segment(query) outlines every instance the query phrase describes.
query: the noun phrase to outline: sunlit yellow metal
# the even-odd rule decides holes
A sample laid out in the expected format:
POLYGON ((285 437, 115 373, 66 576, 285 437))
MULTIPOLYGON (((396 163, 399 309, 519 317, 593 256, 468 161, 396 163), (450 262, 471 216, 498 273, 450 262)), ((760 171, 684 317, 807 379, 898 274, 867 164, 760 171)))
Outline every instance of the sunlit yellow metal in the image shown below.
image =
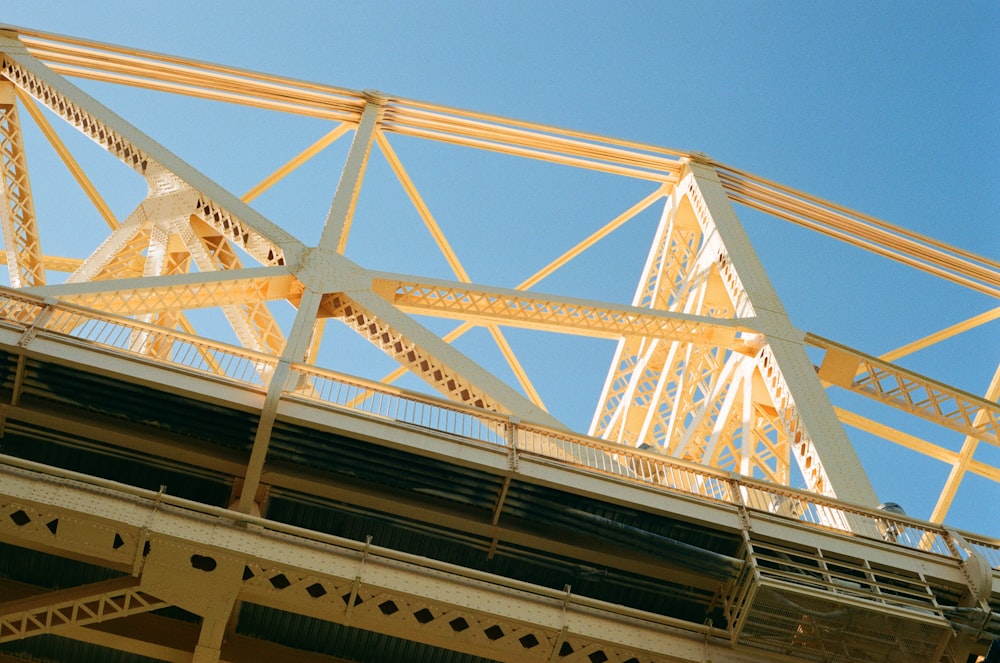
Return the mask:
MULTIPOLYGON (((964 441, 958 457, 954 463, 930 518, 934 522, 942 522, 951 506, 958 488, 966 471, 970 469, 973 462, 973 456, 980 440, 974 436, 967 436, 964 441)), ((984 398, 991 403, 996 403, 1000 398, 1000 366, 998 366, 984 398)), ((972 425, 978 426, 983 424, 990 414, 981 409, 976 415, 972 425)))
POLYGON ((739 338, 741 334, 753 334, 752 327, 727 319, 627 307, 613 308, 596 306, 587 301, 508 290, 489 289, 463 284, 452 284, 442 281, 413 282, 378 272, 372 286, 400 310, 428 315, 470 319, 484 324, 488 321, 543 331, 559 331, 613 339, 629 336, 655 337, 728 347, 747 354, 756 353, 755 340, 739 338))
MULTIPOLYGON (((3 299, 4 319, 19 329, 15 346, 24 349, 36 334, 79 335, 69 345, 82 353, 85 341, 110 357, 141 357, 146 367, 168 367, 248 388, 256 423, 250 458, 226 470, 243 481, 234 510, 253 514, 260 486, 282 473, 268 466, 268 445, 287 402, 334 404, 324 415, 397 426, 392 417, 364 408, 374 398, 461 413, 489 433, 489 445, 511 445, 506 478, 518 471, 516 453, 534 454, 548 465, 615 478, 600 490, 631 482, 652 494, 680 494, 693 503, 707 500, 747 526, 747 509, 798 518, 797 508, 810 512, 811 537, 874 538, 873 550, 891 544, 882 515, 865 508, 878 502, 838 420, 953 466, 932 518, 942 520, 968 472, 1000 483, 1000 469, 973 458, 980 440, 1000 445, 1000 371, 983 399, 892 365, 892 361, 999 318, 995 308, 875 358, 794 328, 729 204, 736 201, 987 295, 1000 296, 1000 264, 697 155, 366 92, 358 92, 178 58, 27 31, 0 34, 0 106, 7 205, 4 230, 11 285, 29 290, 3 299), (650 182, 650 193, 510 290, 474 284, 391 144, 392 133, 650 182), (69 83, 62 74, 336 122, 332 129, 239 198, 223 189, 69 83), (458 281, 368 271, 344 256, 371 144, 376 143, 458 281), (630 448, 571 433, 541 407, 542 401, 500 330, 505 326, 610 339, 619 343, 590 432, 630 448), (112 230, 106 240, 84 259, 43 256, 34 222, 17 110, 19 98, 112 230), (661 222, 630 306, 527 292, 625 223, 662 202, 661 222), (338 184, 330 180, 333 203, 318 246, 309 248, 247 205, 351 130, 355 137, 338 184), (342 322, 402 365, 386 381, 410 371, 452 402, 433 401, 316 368, 326 321, 342 322), (37 100, 146 179, 148 195, 120 224, 36 105, 37 100), (820 378, 967 435, 958 453, 829 404, 820 378), (447 344, 476 326, 487 326, 520 383, 519 392, 447 344), (220 307, 244 350, 200 339, 184 312, 220 307), (445 317, 461 323, 441 339, 408 314, 445 317), (786 487, 793 479, 794 462, 811 493, 846 498, 847 502, 804 497, 786 487), (279 300, 296 308, 287 338, 270 306, 279 300), (64 284, 45 285, 43 268, 72 272, 64 284), (826 351, 818 377, 804 349, 807 345, 826 351), (336 382, 354 396, 334 402, 321 390, 336 382)), ((228 592, 213 610, 205 610, 193 660, 219 661, 236 593, 287 609, 303 608, 254 574, 279 567, 296 584, 327 581, 321 572, 288 569, 273 559, 241 559, 229 579, 215 586, 228 592)), ((53 595, 15 617, 0 604, 0 636, 63 610, 53 595)), ((371 613, 358 609, 355 623, 438 644, 438 634, 371 613)), ((41 416, 16 402, 27 371, 23 354, 13 377, 15 394, 0 415, 41 416)), ((945 528, 922 528, 908 555, 950 536, 945 528)), ((487 651, 469 640, 454 646, 516 660, 519 645, 487 651)), ((551 646, 540 661, 558 654, 559 629, 531 631, 551 646)), ((47 541, 44 526, 17 532, 25 546, 47 541)), ((441 605, 467 620, 480 619, 470 605, 441 605)), ((936 612, 921 618, 949 638, 943 618, 936 612)), ((136 560, 137 541, 129 539, 119 561, 136 560)), ((485 535, 498 543, 499 505, 485 535)), ((855 571, 871 581, 876 572, 861 558, 855 571)), ((431 606, 429 598, 406 599, 397 591, 391 600, 431 606)), ((182 563, 193 549, 190 539, 176 549, 182 563)), ((454 430, 434 430, 436 440, 462 436, 454 430)), ((508 614, 504 628, 530 629, 508 614)), ((812 592, 843 589, 828 579, 812 592)), ((893 537, 915 525, 894 523, 893 537)), ((82 627, 66 622, 64 631, 79 634, 82 627)), ((73 600, 91 601, 86 587, 73 600)), ((344 591, 358 597, 348 578, 344 591)), ((249 528, 230 535, 256 536, 249 528)))
POLYGON ((7 264, 11 284, 15 287, 27 287, 43 285, 46 281, 26 159, 22 139, 14 86, 9 82, 0 80, 0 171, 0 205, 0 223, 7 252, 7 264))
POLYGON ((111 211, 107 204, 54 130, 51 125, 31 98, 20 89, 16 89, 17 98, 24 106, 36 124, 43 133, 96 209, 111 229, 117 228, 119 224, 117 219, 111 211))
MULTIPOLYGON (((225 316, 239 339, 244 346, 274 354, 280 354, 286 344, 284 335, 265 302, 269 299, 286 298, 296 299, 301 291, 296 284, 290 281, 273 290, 267 289, 276 296, 269 297, 259 290, 247 289, 254 294, 249 294, 238 304, 221 304, 225 316)), ((232 247, 231 242, 200 218, 192 216, 182 228, 184 240, 199 271, 238 271, 243 269, 242 262, 232 247)))
POLYGON ((889 362, 893 362, 903 357, 928 347, 964 332, 1000 318, 1000 306, 955 324, 888 352, 879 355, 879 359, 889 362))
MULTIPOLYGON (((384 134, 380 132, 374 137, 383 154, 433 238, 436 244, 443 254, 456 277, 461 281, 467 283, 471 280, 412 181, 384 134)), ((490 323, 487 328, 527 396, 537 405, 544 408, 541 398, 498 326, 490 323)))
POLYGON ((330 316, 341 320, 376 344, 389 354, 397 358, 412 371, 427 378, 443 393, 452 399, 478 407, 499 411, 506 409, 468 382, 465 378, 455 375, 437 362, 434 357, 421 348, 413 341, 390 327, 378 317, 344 295, 336 294, 328 297, 324 305, 330 316))
MULTIPOLYGON (((845 424, 866 432, 873 434, 939 461, 954 466, 960 464, 962 458, 960 454, 923 439, 891 427, 843 408, 835 408, 839 419, 845 424)), ((971 459, 965 463, 968 471, 996 482, 1000 482, 1000 469, 982 462, 971 459)))
POLYGON ((942 243, 872 217, 854 212, 848 209, 731 167, 718 164, 720 178, 733 200, 780 218, 793 222, 944 279, 995 297, 1000 297, 1000 263, 942 243))
POLYGON ((43 291, 66 302, 98 309, 119 315, 141 315, 162 311, 176 311, 251 303, 256 304, 270 300, 296 298, 301 295, 301 286, 291 275, 283 274, 252 277, 259 269, 235 274, 228 274, 223 277, 207 279, 198 273, 152 278, 107 281, 105 287, 80 289, 67 287, 43 291))
POLYGON ((911 371, 809 333, 806 340, 810 345, 849 359, 853 366, 846 372, 828 373, 821 370, 820 376, 836 385, 879 401, 969 436, 1000 446, 1000 405, 996 401, 966 393, 911 371))
POLYGON ((243 202, 249 203, 279 182, 290 173, 309 160, 349 131, 353 127, 347 123, 341 123, 336 127, 290 160, 240 197, 243 202))

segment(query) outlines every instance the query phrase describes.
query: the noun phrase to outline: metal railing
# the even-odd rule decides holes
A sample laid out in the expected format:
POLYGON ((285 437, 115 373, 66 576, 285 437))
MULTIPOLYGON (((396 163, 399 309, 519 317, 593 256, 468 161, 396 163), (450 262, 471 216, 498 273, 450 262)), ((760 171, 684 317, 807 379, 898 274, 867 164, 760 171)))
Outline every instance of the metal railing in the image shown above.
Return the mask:
MULTIPOLYGON (((589 471, 658 489, 794 519, 809 526, 860 536, 957 559, 964 559, 944 527, 891 513, 854 506, 840 501, 589 437, 518 422, 513 418, 298 363, 292 369, 285 396, 424 429, 478 443, 509 447, 516 453, 549 458, 589 471)), ((68 305, 50 303, 2 289, 0 293, 0 322, 23 329, 23 338, 44 331, 77 339, 93 346, 255 388, 265 386, 277 363, 274 357, 195 337, 157 326, 68 305)), ((961 534, 989 563, 1000 575, 1000 542, 976 534, 961 534)))

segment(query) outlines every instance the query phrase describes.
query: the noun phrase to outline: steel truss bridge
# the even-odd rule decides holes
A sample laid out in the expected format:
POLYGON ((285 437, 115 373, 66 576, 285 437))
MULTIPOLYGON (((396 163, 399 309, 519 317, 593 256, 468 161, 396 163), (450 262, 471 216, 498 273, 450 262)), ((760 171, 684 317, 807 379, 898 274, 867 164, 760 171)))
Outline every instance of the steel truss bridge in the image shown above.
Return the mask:
POLYGON ((1000 469, 973 457, 978 445, 1000 445, 1000 371, 980 397, 893 363, 1000 317, 998 307, 878 357, 794 327, 734 211, 733 203, 776 216, 987 296, 1000 297, 1000 264, 695 154, 11 27, 0 33, 0 145, 3 173, 2 225, 10 287, 0 288, 0 661, 550 661, 612 663, 668 661, 964 661, 984 654, 1000 633, 1000 541, 942 525, 961 482, 970 475, 998 483, 1000 469), (511 289, 473 282, 392 145, 405 136, 648 183, 648 194, 511 289), (93 81, 320 119, 329 125, 326 133, 244 195, 231 194, 70 81, 93 81), (454 274, 451 280, 369 269, 346 252, 370 154, 381 153, 454 274), (550 414, 504 334, 510 327, 610 340, 617 345, 590 429, 576 433, 550 414), (631 303, 596 301, 538 291, 541 281, 648 209, 660 218, 631 303), (29 122, 44 136, 109 229, 104 240, 72 257, 44 253, 46 223, 36 218, 24 128, 29 122), (878 435, 952 467, 929 522, 881 508, 843 425, 878 435), (249 204, 342 138, 350 144, 318 244, 306 245, 249 204), (145 181, 147 193, 125 218, 118 218, 54 125, 73 127, 145 181), (322 364, 322 345, 331 321, 355 332, 400 365, 381 380, 353 376, 322 364), (933 424, 964 440, 959 452, 831 404, 827 390, 843 390, 933 424), (509 364, 512 385, 451 343, 473 328, 486 329, 509 364), (223 342, 197 325, 201 310, 220 311, 236 343, 223 342), (425 392, 391 386, 407 371, 428 385, 425 392), (444 337, 432 332, 427 316, 457 321, 444 337))

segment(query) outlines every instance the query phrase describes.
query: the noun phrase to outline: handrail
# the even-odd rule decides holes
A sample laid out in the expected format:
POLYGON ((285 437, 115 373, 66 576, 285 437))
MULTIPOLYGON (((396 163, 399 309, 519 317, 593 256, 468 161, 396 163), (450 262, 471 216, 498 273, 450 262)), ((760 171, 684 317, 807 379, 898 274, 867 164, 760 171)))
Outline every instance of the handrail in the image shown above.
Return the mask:
MULTIPOLYGON (((299 399, 386 420, 424 428, 474 442, 511 447, 515 453, 554 459, 581 469, 671 493, 687 495, 793 519, 811 527, 863 537, 962 560, 964 555, 953 543, 947 527, 904 516, 858 506, 837 500, 594 438, 520 422, 510 417, 303 364, 293 364, 285 398, 299 399)), ((47 301, 2 288, 0 292, 0 319, 25 329, 24 336, 45 332, 76 339, 101 348, 254 388, 265 387, 277 363, 274 357, 81 307, 47 301)), ((1000 541, 974 534, 962 536, 996 569, 1000 572, 1000 541)))

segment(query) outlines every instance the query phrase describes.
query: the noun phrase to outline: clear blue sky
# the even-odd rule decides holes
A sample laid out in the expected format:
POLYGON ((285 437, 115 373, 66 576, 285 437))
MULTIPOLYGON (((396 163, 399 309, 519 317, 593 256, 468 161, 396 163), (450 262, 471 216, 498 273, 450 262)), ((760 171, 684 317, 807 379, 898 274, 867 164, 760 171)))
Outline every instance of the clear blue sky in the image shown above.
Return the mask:
MULTIPOLYGON (((34 0, 8 4, 0 14, 1 22, 292 76, 354 89, 373 88, 401 96, 708 154, 717 159, 994 259, 1000 259, 1000 186, 1000 2, 710 2, 704 3, 488 2, 87 2, 34 0)), ((643 186, 616 185, 605 195, 585 177, 540 171, 516 172, 505 159, 489 160, 489 176, 472 176, 475 159, 457 150, 428 155, 402 141, 396 147, 475 280, 509 287, 647 193, 643 186)), ((796 326, 877 354, 999 305, 990 299, 769 218, 737 209, 796 326)), ((239 194, 326 131, 311 121, 274 122, 264 113, 241 113, 237 122, 201 105, 166 99, 151 107, 143 98, 92 84, 87 89, 215 179, 239 194)), ((577 429, 586 429, 611 353, 574 339, 552 348, 529 335, 511 333, 545 402, 558 417, 577 429)), ((364 203, 349 253, 370 266, 448 277, 401 193, 364 203)), ((640 218, 564 273, 543 283, 540 290, 629 301, 656 218, 640 218)), ((928 517, 948 468, 883 441, 849 431, 882 500, 900 501, 911 515, 928 517)), ((1000 358, 1000 325, 994 323, 900 362, 972 393, 983 394, 1000 358)), ((259 209, 309 243, 319 235, 342 153, 336 145, 302 172, 300 187, 260 198, 259 209)), ((947 521, 959 527, 1000 536, 1000 489, 985 480, 967 479, 947 521)), ((126 213, 143 191, 133 180, 118 187, 110 179, 104 191, 118 214, 126 213)), ((899 424, 912 433, 956 449, 961 436, 906 418, 899 424)), ((1000 450, 982 445, 976 459, 1000 465, 1000 450)), ((474 337, 463 348, 491 367, 490 349, 474 347, 474 337)), ((71 211, 41 206, 40 223, 62 218, 71 211)), ((348 368, 354 341, 339 338, 340 355, 348 368)), ((388 171, 373 159, 373 178, 388 171)), ((101 235, 100 221, 80 221, 101 235)), ((840 399, 861 412, 868 405, 840 399)))

